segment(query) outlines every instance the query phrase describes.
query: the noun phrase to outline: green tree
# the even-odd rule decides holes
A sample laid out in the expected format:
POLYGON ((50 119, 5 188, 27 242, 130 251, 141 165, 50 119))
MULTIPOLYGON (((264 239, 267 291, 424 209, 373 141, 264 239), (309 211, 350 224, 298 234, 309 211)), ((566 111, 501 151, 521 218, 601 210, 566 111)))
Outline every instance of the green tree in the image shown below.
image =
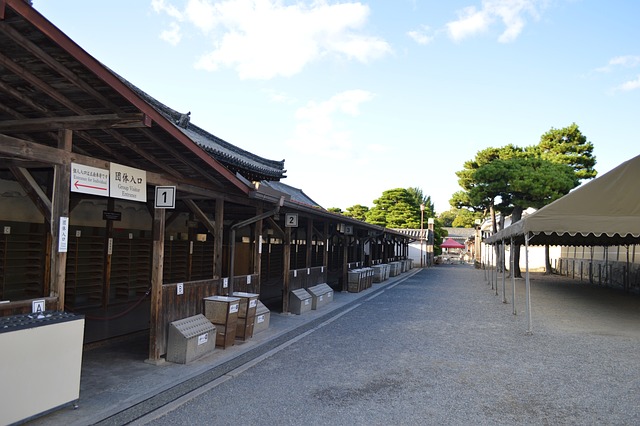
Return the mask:
MULTIPOLYGON (((455 207, 468 207, 475 211, 485 210, 491 214, 493 231, 497 233, 496 211, 502 212, 501 217, 512 214, 512 223, 520 220, 523 210, 529 207, 539 208, 561 197, 578 185, 581 179, 589 179, 595 176, 595 158, 592 154, 593 146, 581 133, 575 123, 564 129, 552 129, 543 135, 538 145, 525 148, 521 148, 511 145, 500 148, 488 148, 477 153, 476 158, 464 164, 464 169, 458 172, 459 183, 463 190, 454 194, 450 202, 455 207)), ((516 275, 520 275, 518 258, 520 248, 514 247, 516 258, 516 275)))
POLYGON ((367 206, 360 205, 359 203, 355 205, 347 208, 343 215, 349 217, 364 221, 366 221, 366 216, 369 210, 367 206))
MULTIPOLYGON (((397 188, 384 191, 380 198, 374 200, 374 205, 367 214, 367 222, 389 228, 412 229, 420 229, 421 212, 420 208, 420 204, 424 204, 425 208, 422 213, 424 220, 423 227, 427 230, 427 223, 429 218, 435 218, 435 211, 430 196, 425 196, 422 190, 418 188, 397 188)), ((441 222, 436 219, 434 223, 434 255, 440 254, 440 242, 447 233, 442 227, 441 222)))
POLYGON ((329 212, 341 214, 343 213, 342 209, 338 207, 331 207, 326 210, 329 212))
POLYGON ((560 129, 556 129, 552 128, 541 136, 539 144, 531 148, 535 155, 539 156, 543 159, 556 163, 566 164, 572 168, 576 176, 580 181, 595 178, 598 172, 594 169, 596 162, 596 158, 593 154, 594 145, 588 141, 586 136, 581 133, 577 124, 573 123, 571 125, 560 129))
POLYGON ((474 212, 467 208, 457 208, 453 207, 450 209, 441 213, 438 217, 444 227, 457 227, 470 228, 474 227, 476 219, 482 219, 482 212, 474 212))
POLYGON ((420 224, 420 209, 415 197, 409 190, 401 188, 397 188, 384 191, 380 198, 374 200, 374 206, 369 211, 367 215, 367 222, 389 228, 406 228, 411 229, 419 228, 420 224))

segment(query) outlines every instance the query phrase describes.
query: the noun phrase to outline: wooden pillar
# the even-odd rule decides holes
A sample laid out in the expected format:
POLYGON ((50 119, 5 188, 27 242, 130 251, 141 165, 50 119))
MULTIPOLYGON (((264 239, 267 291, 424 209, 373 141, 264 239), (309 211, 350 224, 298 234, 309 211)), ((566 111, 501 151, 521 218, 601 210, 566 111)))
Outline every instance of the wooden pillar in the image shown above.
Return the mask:
POLYGON ((306 234, 306 256, 305 267, 309 269, 312 265, 312 244, 313 224, 313 220, 310 218, 307 219, 306 234))
MULTIPOLYGON (((260 294, 261 278, 261 266, 262 244, 263 220, 258 220, 254 226, 254 239, 253 237, 255 243, 254 252, 253 274, 257 275, 257 281, 255 284, 256 293, 260 294)), ((258 207, 256 211, 256 216, 260 215, 263 211, 261 207, 258 207)))
POLYGON ((289 305, 290 277, 291 255, 291 227, 286 227, 284 232, 283 263, 283 287, 282 296, 283 300, 282 309, 283 313, 289 313, 289 305))
MULTIPOLYGON (((68 243, 69 233, 69 209, 70 187, 70 164, 54 165, 54 178, 51 203, 52 201, 50 224, 51 241, 50 282, 50 297, 57 297, 57 310, 63 311, 65 302, 65 288, 66 266, 67 255, 66 248, 68 243)), ((72 147, 72 130, 59 130, 58 137, 58 148, 71 153, 72 147)))
POLYGON ((217 198, 215 204, 215 219, 214 250, 214 267, 213 274, 215 278, 221 278, 222 274, 222 253, 223 249, 224 227, 223 221, 224 219, 224 200, 221 198, 217 198))
POLYGON ((329 255, 329 222, 325 222, 324 224, 323 231, 324 232, 323 239, 323 264, 325 271, 328 271, 329 255))
POLYGON ((349 245, 348 236, 344 235, 342 237, 343 247, 343 251, 342 274, 342 291, 346 292, 348 289, 348 257, 349 245))
POLYGON ((159 342, 162 338, 160 321, 162 316, 162 296, 163 274, 164 249, 165 231, 165 209, 155 209, 154 213, 153 228, 152 259, 151 296, 150 329, 149 354, 148 362, 153 363, 157 363, 161 361, 160 356, 159 342))
MULTIPOLYGON (((113 220, 106 220, 105 233, 104 269, 103 278, 104 283, 103 288, 102 302, 103 310, 107 308, 109 301, 111 274, 112 261, 113 241, 113 220)), ((107 211, 114 211, 115 207, 115 202, 113 198, 109 198, 107 202, 107 211)))

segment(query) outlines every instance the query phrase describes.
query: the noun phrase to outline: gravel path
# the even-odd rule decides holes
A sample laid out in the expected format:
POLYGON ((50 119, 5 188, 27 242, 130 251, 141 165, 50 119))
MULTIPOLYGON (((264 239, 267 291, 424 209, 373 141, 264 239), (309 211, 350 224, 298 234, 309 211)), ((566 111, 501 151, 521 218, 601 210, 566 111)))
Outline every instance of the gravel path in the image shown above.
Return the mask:
MULTIPOLYGON (((180 425, 208 424, 225 425, 296 425, 483 424, 487 425, 640 424, 640 297, 555 277, 534 276, 532 282, 533 334, 527 336, 522 280, 517 281, 516 316, 512 314, 512 304, 503 304, 485 281, 483 272, 464 265, 443 265, 423 271, 371 298, 247 370, 154 420, 153 424, 180 425)), ((507 298, 511 300, 510 281, 507 281, 507 298)))

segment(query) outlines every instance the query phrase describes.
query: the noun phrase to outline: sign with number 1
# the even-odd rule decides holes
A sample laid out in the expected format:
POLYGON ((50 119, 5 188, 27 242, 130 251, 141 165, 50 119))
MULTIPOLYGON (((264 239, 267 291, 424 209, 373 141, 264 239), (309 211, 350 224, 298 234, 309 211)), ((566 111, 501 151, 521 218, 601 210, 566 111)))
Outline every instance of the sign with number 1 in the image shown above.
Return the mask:
POLYGON ((155 202, 154 204, 155 208, 168 209, 175 209, 176 187, 174 186, 156 186, 155 197, 155 202))

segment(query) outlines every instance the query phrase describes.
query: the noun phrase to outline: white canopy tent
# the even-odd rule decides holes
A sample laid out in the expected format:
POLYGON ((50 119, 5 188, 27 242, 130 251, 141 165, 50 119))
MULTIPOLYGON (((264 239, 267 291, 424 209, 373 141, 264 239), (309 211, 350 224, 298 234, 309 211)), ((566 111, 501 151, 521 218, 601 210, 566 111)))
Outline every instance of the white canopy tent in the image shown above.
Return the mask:
MULTIPOLYGON (((618 166, 609 172, 583 185, 561 198, 489 237, 484 242, 488 244, 501 244, 504 251, 504 244, 524 243, 528 254, 528 245, 601 246, 640 244, 640 154, 618 166)), ((527 332, 531 332, 530 287, 528 260, 526 266, 526 304, 528 324, 527 332)))

